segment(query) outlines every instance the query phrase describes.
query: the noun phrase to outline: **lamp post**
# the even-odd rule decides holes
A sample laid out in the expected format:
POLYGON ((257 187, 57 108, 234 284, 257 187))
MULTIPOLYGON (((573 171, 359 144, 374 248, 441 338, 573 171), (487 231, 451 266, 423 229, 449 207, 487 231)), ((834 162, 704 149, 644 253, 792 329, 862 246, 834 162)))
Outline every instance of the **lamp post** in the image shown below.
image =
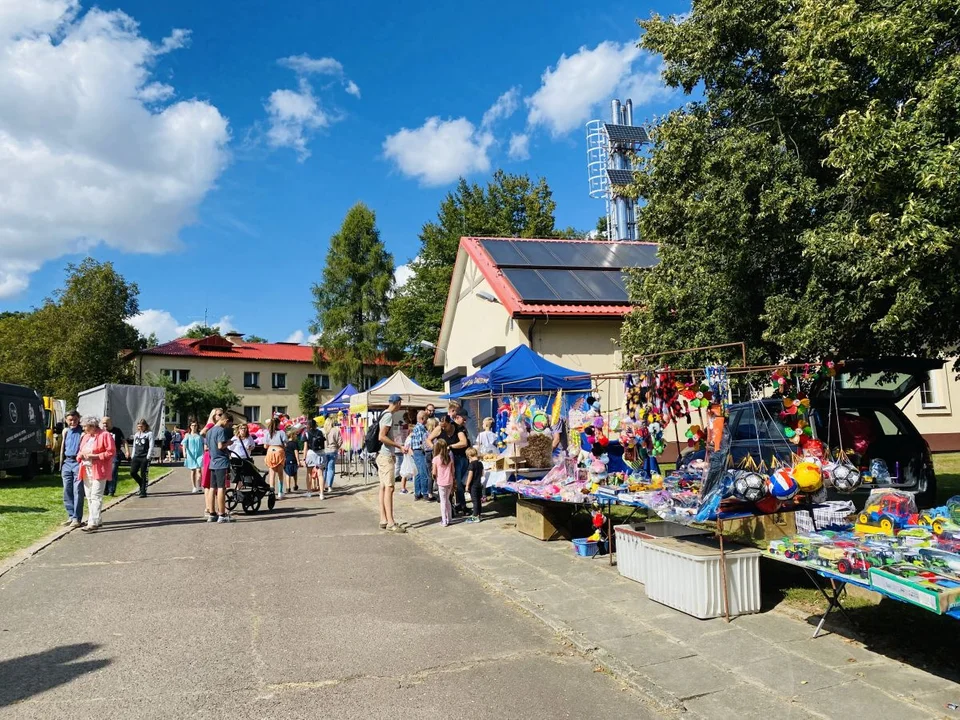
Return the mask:
POLYGON ((421 340, 419 344, 421 348, 429 349, 443 353, 445 359, 446 357, 446 353, 445 349, 439 347, 435 344, 431 342, 425 340, 421 340))

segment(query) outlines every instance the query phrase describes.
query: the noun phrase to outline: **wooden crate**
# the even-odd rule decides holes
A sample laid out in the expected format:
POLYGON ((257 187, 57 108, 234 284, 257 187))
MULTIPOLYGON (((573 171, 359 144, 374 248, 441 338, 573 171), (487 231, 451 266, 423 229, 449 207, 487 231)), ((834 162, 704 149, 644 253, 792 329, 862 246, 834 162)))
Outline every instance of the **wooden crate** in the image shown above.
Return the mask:
POLYGON ((569 541, 573 537, 571 525, 571 518, 574 508, 567 504, 518 498, 516 508, 517 530, 532 537, 546 541, 565 539, 569 541))

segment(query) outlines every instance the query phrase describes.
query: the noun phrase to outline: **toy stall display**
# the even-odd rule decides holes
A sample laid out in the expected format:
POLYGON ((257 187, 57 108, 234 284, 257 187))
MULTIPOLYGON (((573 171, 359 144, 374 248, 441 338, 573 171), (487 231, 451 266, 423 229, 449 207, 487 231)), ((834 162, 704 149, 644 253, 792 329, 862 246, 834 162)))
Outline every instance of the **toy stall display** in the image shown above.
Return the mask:
MULTIPOLYGON (((960 619, 960 496, 952 497, 945 506, 918 511, 910 494, 892 490, 874 490, 862 512, 852 515, 851 522, 770 542, 766 552, 772 558, 804 567, 830 603, 827 614, 834 608, 842 610, 839 599, 843 584, 852 583, 935 612, 960 619), (830 596, 817 581, 813 574, 834 581, 834 592, 830 596)), ((826 613, 817 629, 822 628, 826 613)))

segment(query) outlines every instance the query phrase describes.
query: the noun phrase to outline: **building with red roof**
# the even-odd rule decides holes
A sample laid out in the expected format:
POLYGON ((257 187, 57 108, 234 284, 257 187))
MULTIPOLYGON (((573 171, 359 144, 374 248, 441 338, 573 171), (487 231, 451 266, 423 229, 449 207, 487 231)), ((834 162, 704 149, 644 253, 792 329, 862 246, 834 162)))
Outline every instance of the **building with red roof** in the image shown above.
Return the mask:
MULTIPOLYGON (((318 391, 318 405, 332 399, 341 388, 332 386, 330 375, 320 370, 315 362, 315 353, 324 359, 323 349, 292 343, 246 343, 241 333, 232 332, 225 335, 214 335, 199 339, 181 338, 129 355, 134 364, 138 383, 144 384, 149 375, 166 376, 176 383, 190 380, 209 381, 225 375, 230 378, 234 391, 243 398, 242 410, 249 421, 264 422, 276 411, 296 416, 303 412, 298 399, 300 388, 305 378, 313 379, 318 391)), ((365 389, 377 382, 394 363, 384 360, 364 367, 365 389)), ((170 422, 182 425, 186 418, 170 418, 170 422)))
POLYGON ((522 343, 554 362, 589 374, 620 370, 619 338, 623 317, 633 309, 627 295, 623 272, 626 268, 648 268, 658 264, 657 245, 652 243, 579 240, 462 237, 448 293, 434 363, 444 368, 444 380, 450 385, 522 343))

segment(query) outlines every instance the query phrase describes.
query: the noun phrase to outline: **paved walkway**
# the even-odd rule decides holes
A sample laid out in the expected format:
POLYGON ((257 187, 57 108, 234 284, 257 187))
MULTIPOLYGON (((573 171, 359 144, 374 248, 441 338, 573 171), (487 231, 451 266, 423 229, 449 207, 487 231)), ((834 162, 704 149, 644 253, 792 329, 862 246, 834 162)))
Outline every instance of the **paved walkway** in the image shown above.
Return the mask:
MULTIPOLYGON (((895 718, 899 720, 960 716, 945 707, 947 703, 960 703, 960 685, 869 651, 859 643, 831 634, 812 639, 812 626, 776 611, 737 618, 728 624, 723 619, 699 620, 648 600, 641 585, 621 577, 605 558, 592 560, 575 557, 568 542, 542 542, 517 532, 514 517, 498 517, 475 525, 460 523, 447 528, 438 525, 439 505, 412 501, 412 495, 397 496, 397 520, 411 524, 411 534, 421 545, 446 558, 541 619, 555 631, 664 707, 706 718, 895 718)), ((373 506, 375 494, 360 493, 373 506)), ((933 643, 950 640, 931 637, 933 643)))
POLYGON ((307 718, 545 718, 652 718, 659 715, 649 702, 556 637, 543 624, 520 612, 413 539, 379 531, 370 508, 350 490, 325 500, 299 498, 281 501, 275 509, 225 526, 201 523, 202 499, 186 493, 190 482, 181 470, 155 485, 147 500, 131 499, 105 512, 103 531, 90 536, 74 531, 0 578, 0 718, 307 718))

